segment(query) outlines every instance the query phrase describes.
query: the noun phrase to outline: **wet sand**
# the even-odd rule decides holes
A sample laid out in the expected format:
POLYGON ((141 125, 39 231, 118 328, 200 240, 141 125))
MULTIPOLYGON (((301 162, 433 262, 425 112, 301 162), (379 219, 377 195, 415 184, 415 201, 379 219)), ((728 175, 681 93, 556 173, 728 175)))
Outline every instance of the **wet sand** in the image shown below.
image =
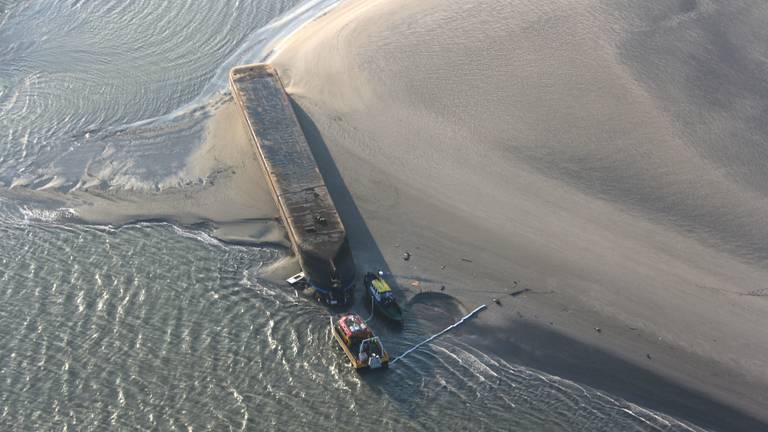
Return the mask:
POLYGON ((183 169, 151 184, 130 179, 120 179, 119 175, 108 170, 102 172, 86 169, 77 187, 70 190, 59 190, 55 188, 32 189, 25 187, 15 187, 3 190, 2 195, 24 202, 28 202, 40 209, 50 209, 48 215, 44 210, 36 211, 31 217, 56 220, 69 218, 90 224, 119 226, 140 221, 166 221, 187 226, 203 227, 217 238, 231 243, 248 244, 272 244, 287 248, 289 244, 285 233, 280 224, 277 211, 266 183, 263 172, 235 104, 231 98, 212 108, 206 120, 200 143, 183 163, 183 169))
MULTIPOLYGON (((743 131, 743 112, 760 109, 763 99, 746 100, 729 84, 744 78, 716 55, 710 74, 695 74, 697 65, 660 62, 659 45, 694 54, 707 47, 706 26, 720 15, 749 26, 749 10, 728 11, 709 3, 645 10, 626 5, 603 6, 595 2, 514 3, 495 1, 459 2, 348 1, 284 41, 274 59, 343 219, 360 267, 383 267, 396 276, 401 292, 407 299, 423 291, 442 291, 469 307, 486 302, 490 307, 464 336, 508 358, 584 383, 707 427, 725 430, 758 430, 768 424, 768 356, 767 239, 768 197, 756 186, 767 173, 753 162, 764 134, 758 125, 743 131), (724 83, 716 101, 701 98, 697 88, 712 86, 713 73, 724 83), (746 138, 736 141, 742 152, 718 150, 733 145, 727 132, 739 129, 746 138), (716 118, 719 135, 705 134, 716 118), (732 105, 733 115, 717 105, 732 105), (676 28, 689 39, 677 39, 676 28), (654 80, 658 75, 680 79, 654 80)), ((765 66, 738 50, 735 59, 757 69, 765 66)), ((739 33, 723 18, 722 30, 739 43, 739 33)))

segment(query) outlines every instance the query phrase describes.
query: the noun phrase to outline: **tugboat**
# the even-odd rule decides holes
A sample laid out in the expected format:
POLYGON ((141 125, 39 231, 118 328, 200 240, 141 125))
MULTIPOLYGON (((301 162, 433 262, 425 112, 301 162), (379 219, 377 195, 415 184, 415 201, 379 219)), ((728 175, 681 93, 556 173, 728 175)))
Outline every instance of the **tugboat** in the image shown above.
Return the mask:
POLYGON ((373 273, 369 272, 364 277, 364 282, 366 297, 366 305, 373 308, 375 312, 385 317, 394 323, 403 324, 403 317, 402 312, 398 304, 390 287, 382 277, 373 273))
POLYGON ((372 331, 358 314, 347 314, 342 316, 335 321, 331 317, 331 332, 353 366, 357 370, 387 368, 390 360, 390 358, 379 338, 374 335, 372 331))

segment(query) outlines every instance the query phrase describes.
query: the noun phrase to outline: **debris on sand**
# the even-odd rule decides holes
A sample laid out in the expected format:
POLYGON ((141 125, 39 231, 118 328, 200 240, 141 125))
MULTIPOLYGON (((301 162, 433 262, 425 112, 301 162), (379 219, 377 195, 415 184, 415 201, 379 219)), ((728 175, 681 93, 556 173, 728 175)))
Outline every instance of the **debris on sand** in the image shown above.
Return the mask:
POLYGON ((493 298, 492 301, 496 304, 500 306, 501 306, 501 303, 499 299, 495 298, 493 298))
POLYGON ((473 261, 471 259, 465 258, 461 258, 461 260, 465 262, 472 263, 473 261))
POLYGON ((594 327, 594 330, 599 333, 603 332, 602 331, 602 329, 598 327, 594 327))

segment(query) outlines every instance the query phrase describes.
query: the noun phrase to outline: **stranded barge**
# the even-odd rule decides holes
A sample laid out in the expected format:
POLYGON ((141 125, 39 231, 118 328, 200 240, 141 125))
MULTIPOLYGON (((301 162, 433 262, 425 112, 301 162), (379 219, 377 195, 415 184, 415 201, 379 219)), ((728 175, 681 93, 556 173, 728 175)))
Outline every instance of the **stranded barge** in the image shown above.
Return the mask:
POLYGON ((241 111, 254 144, 272 194, 306 279, 306 292, 330 304, 344 304, 351 301, 355 267, 347 241, 345 229, 320 173, 316 162, 275 68, 267 64, 237 66, 230 71, 229 78, 234 98, 241 111))

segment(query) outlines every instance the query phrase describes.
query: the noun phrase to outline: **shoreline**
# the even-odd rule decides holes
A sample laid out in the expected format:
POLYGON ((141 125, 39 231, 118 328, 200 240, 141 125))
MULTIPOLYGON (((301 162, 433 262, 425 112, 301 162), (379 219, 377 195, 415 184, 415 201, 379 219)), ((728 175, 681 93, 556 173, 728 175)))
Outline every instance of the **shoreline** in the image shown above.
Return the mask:
MULTIPOLYGON (((759 406, 746 411, 730 405, 727 397, 723 400, 716 397, 718 389, 710 388, 703 390, 692 388, 675 376, 664 376, 661 370, 632 362, 590 344, 575 339, 545 325, 520 320, 496 330, 509 336, 499 337, 471 338, 477 346, 506 360, 525 366, 605 392, 614 397, 619 397, 641 409, 649 409, 709 430, 736 431, 753 431, 765 429, 768 424, 765 419, 760 417, 759 406)), ((692 368, 715 374, 728 373, 710 365, 703 366, 707 361, 698 359, 691 362, 692 368)), ((495 326, 479 322, 466 333, 488 334, 495 326)))

